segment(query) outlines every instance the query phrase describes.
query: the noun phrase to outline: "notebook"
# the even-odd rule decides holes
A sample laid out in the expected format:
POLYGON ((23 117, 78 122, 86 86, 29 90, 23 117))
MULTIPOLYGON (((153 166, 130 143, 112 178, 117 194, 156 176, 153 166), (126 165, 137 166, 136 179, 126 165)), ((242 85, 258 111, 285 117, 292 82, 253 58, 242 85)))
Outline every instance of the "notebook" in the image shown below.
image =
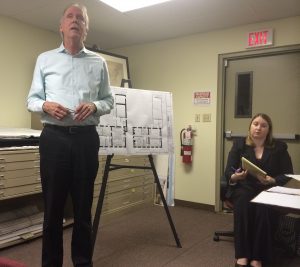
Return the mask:
POLYGON ((255 176, 259 174, 264 175, 262 176, 266 176, 267 173, 254 164, 250 161, 243 157, 242 158, 242 167, 244 170, 248 170, 248 171, 251 175, 255 176))

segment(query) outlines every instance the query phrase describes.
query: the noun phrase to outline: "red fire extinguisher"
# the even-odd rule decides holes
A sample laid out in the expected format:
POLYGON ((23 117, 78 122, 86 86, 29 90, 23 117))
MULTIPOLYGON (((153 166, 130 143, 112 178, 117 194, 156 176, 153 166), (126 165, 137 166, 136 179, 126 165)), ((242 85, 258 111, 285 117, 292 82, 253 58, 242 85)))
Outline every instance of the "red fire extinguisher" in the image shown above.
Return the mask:
POLYGON ((193 133, 192 128, 191 126, 187 126, 189 127, 187 128, 182 129, 180 133, 181 149, 182 162, 187 164, 191 164, 192 162, 192 157, 193 133))

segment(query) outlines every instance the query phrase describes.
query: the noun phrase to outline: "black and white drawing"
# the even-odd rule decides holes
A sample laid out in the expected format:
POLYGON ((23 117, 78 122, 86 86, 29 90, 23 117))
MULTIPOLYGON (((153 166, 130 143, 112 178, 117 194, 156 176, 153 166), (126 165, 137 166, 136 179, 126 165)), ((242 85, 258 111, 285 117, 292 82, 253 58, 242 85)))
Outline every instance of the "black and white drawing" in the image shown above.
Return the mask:
POLYGON ((173 136, 172 132, 173 123, 172 100, 172 94, 169 92, 153 91, 129 88, 112 87, 115 101, 114 108, 110 114, 102 116, 97 129, 100 139, 100 154, 164 154, 173 152, 173 136))

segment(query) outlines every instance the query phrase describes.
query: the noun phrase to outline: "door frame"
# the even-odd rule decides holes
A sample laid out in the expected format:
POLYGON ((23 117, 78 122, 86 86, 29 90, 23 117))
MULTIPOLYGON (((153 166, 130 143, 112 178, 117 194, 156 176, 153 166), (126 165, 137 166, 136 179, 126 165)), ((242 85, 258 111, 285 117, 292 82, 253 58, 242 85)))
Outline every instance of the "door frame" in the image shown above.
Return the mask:
POLYGON ((250 50, 239 52, 220 54, 218 56, 218 68, 217 99, 216 122, 216 162, 215 171, 216 175, 215 180, 215 211, 218 212, 222 210, 222 207, 220 199, 220 178, 223 174, 224 164, 223 160, 224 146, 224 132, 225 100, 226 69, 226 67, 230 61, 238 60, 257 57, 261 57, 275 55, 279 55, 291 53, 300 52, 300 44, 292 45, 260 49, 250 50))

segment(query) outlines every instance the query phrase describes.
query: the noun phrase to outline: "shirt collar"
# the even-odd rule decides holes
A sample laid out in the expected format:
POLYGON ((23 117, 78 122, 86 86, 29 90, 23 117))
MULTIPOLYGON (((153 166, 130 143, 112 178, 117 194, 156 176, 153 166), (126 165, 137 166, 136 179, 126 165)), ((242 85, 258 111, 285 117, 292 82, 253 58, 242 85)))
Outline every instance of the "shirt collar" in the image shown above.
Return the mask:
MULTIPOLYGON (((62 42, 58 49, 59 54, 60 53, 64 53, 69 54, 68 52, 64 46, 63 42, 62 42)), ((87 50, 84 45, 83 48, 76 54, 78 55, 82 53, 83 53, 87 54, 87 50)))

